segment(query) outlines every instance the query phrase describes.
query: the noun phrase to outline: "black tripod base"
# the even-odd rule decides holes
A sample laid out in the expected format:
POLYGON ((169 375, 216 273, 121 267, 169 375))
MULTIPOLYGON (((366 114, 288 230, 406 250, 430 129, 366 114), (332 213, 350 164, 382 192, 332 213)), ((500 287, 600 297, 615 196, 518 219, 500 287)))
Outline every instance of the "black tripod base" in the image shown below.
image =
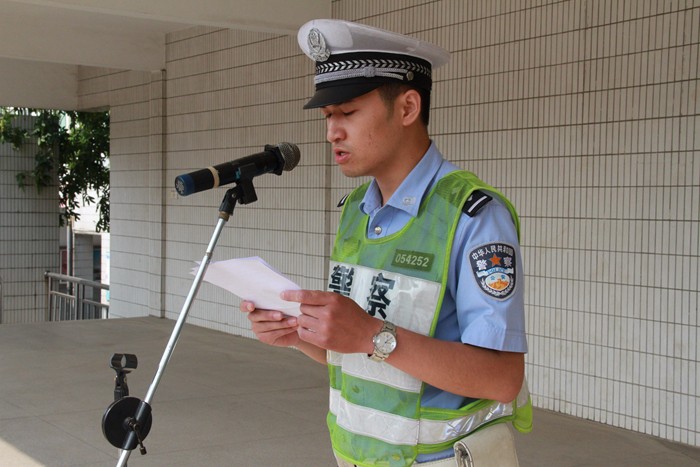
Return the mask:
POLYGON ((145 455, 145 449, 142 443, 150 431, 152 423, 151 409, 149 404, 134 397, 124 397, 113 402, 106 410, 102 419, 102 428, 105 438, 115 447, 125 450, 132 450, 138 445, 140 445, 141 453, 145 455))

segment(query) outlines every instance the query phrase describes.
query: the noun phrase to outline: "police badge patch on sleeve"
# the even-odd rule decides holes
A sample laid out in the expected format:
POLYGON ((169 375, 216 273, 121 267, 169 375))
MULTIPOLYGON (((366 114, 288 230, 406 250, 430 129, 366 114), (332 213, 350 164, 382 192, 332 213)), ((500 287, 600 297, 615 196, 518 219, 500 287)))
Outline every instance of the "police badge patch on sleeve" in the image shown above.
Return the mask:
POLYGON ((482 290, 488 295, 500 300, 506 299, 511 295, 515 288, 516 284, 516 277, 515 250, 513 246, 503 243, 490 243, 478 247, 472 250, 469 254, 469 261, 476 280, 482 290))

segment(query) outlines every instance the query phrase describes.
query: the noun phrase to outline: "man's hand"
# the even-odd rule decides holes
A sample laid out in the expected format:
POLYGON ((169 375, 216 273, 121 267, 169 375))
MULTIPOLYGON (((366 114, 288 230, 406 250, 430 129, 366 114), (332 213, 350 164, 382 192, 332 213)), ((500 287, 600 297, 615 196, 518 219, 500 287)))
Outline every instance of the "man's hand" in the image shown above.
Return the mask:
POLYGON ((282 293, 281 298, 288 301, 301 303, 301 314, 296 321, 298 325, 297 332, 300 339, 322 349, 331 350, 343 353, 364 353, 371 354, 373 350, 372 338, 381 328, 381 321, 369 315, 351 299, 337 293, 312 290, 290 290, 282 293))
POLYGON ((270 345, 282 347, 294 346, 298 345, 300 339, 297 333, 297 318, 286 316, 280 311, 256 309, 254 303, 247 301, 241 301, 240 308, 247 316, 252 325, 252 330, 256 335, 260 341, 270 345))

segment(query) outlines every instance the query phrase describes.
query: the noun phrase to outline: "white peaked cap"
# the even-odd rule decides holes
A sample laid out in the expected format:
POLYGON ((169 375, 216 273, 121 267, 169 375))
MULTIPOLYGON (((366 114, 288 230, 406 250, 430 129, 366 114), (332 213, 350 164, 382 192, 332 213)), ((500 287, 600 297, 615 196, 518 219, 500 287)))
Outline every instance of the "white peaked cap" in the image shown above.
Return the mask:
POLYGON ((430 91, 432 84, 432 69, 443 65, 449 61, 449 54, 445 49, 424 41, 408 36, 352 22, 328 19, 318 19, 307 22, 300 28, 297 37, 300 48, 310 58, 316 62, 316 72, 315 77, 316 93, 304 108, 314 108, 344 102, 367 93, 385 83, 399 82, 430 91))

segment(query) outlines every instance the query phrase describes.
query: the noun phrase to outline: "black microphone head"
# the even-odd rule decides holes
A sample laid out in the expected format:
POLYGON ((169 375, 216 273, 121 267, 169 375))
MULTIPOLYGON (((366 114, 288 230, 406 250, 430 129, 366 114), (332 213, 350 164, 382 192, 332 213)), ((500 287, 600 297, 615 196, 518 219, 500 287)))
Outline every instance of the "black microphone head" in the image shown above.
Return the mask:
POLYGON ((277 146, 282 157, 284 162, 283 171, 290 171, 296 167, 300 160, 300 152, 298 147, 294 144, 286 142, 280 142, 277 146))

